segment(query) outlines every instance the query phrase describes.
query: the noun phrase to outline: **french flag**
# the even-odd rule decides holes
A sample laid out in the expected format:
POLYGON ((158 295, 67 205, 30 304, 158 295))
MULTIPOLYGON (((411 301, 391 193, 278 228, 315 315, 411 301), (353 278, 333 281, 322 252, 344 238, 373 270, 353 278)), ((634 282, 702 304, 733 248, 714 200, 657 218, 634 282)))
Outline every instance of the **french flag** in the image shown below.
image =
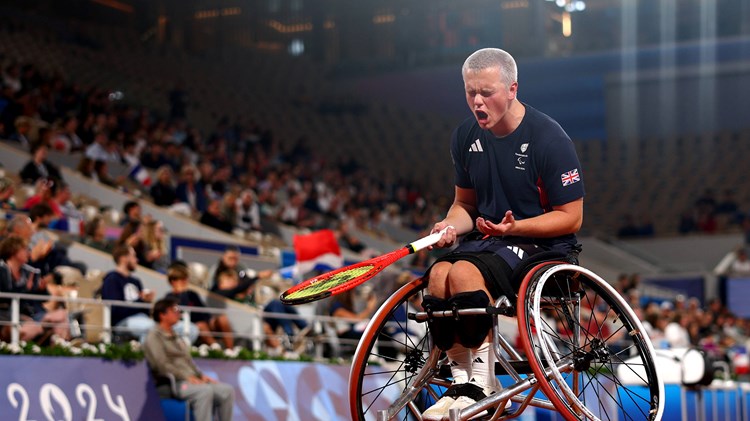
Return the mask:
POLYGON ((152 181, 149 173, 147 169, 143 167, 140 163, 138 163, 131 167, 128 177, 136 181, 142 185, 146 187, 150 186, 152 181))
POLYGON ((326 272, 343 266, 343 259, 339 245, 333 231, 328 229, 324 229, 305 235, 293 235, 293 245, 296 256, 296 273, 302 275, 314 269, 326 272))

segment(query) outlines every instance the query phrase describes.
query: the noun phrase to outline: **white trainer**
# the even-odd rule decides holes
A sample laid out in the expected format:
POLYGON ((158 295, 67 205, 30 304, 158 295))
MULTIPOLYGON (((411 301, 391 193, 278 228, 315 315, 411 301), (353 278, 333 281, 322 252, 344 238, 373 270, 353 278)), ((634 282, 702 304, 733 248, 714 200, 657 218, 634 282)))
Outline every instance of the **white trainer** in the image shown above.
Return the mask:
MULTIPOLYGON (((457 409, 462 410, 472 405, 490 395, 499 391, 491 387, 491 389, 483 388, 478 384, 471 382, 465 384, 459 392, 462 395, 457 396, 453 404, 448 408, 449 413, 451 409, 457 409)), ((490 410, 481 412, 470 418, 472 420, 484 417, 491 414, 490 410)), ((504 411, 508 409, 512 406, 511 400, 507 400, 504 411)))
POLYGON ((449 410, 456 400, 454 396, 444 396, 424 412, 422 414, 422 419, 426 421, 441 421, 448 418, 449 410))

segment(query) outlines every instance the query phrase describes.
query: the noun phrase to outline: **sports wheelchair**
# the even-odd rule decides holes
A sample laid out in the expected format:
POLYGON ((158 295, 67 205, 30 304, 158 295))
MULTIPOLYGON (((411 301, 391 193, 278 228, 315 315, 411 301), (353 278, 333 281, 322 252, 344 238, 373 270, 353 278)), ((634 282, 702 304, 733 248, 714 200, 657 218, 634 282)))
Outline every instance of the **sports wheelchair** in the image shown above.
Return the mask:
POLYGON ((490 307, 426 313, 419 305, 428 285, 425 279, 417 279, 399 289, 385 301, 370 321, 354 355, 349 382, 350 411, 353 420, 422 420, 421 413, 439 399, 451 382, 450 373, 445 354, 432 344, 426 320, 430 317, 460 317, 464 315, 491 314, 493 321, 492 347, 496 358, 496 372, 503 384, 503 389, 462 410, 451 409, 450 421, 471 419, 504 420, 518 417, 529 405, 558 412, 565 420, 660 420, 664 409, 664 386, 657 373, 654 361, 654 349, 637 316, 623 298, 603 279, 591 271, 576 264, 577 259, 544 252, 525 260, 513 273, 510 284, 517 285, 517 296, 512 300, 503 295, 490 307), (498 321, 499 316, 516 317, 521 350, 517 350, 500 332, 498 321), (508 400, 515 404, 506 410, 508 400))

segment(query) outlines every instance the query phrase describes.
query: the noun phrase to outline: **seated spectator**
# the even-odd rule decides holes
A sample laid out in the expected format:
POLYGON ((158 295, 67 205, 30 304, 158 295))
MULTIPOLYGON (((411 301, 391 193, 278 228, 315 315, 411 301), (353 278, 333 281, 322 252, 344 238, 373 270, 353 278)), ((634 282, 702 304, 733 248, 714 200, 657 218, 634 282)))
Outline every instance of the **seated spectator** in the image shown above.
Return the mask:
POLYGON ((178 337, 173 327, 181 318, 181 310, 174 299, 166 298, 155 302, 152 313, 153 319, 156 323, 155 327, 149 332, 144 344, 144 353, 161 396, 188 400, 193 416, 197 420, 212 420, 214 408, 218 409, 218 419, 222 421, 230 421, 232 417, 234 396, 234 391, 232 387, 207 376, 202 373, 195 364, 190 354, 190 348, 178 337), (178 396, 171 396, 168 375, 173 376, 178 383, 177 388, 178 396))
POLYGON ((730 267, 728 275, 729 277, 740 278, 750 278, 750 260, 748 257, 746 249, 743 247, 738 249, 735 253, 735 258, 730 267))
POLYGON ((107 133, 103 132, 100 132, 95 135, 94 140, 86 149, 85 156, 94 161, 116 162, 114 163, 121 162, 121 158, 116 148, 116 143, 108 137, 107 133))
POLYGON ((0 210, 8 211, 9 210, 16 210, 16 205, 14 195, 15 193, 15 189, 13 181, 7 177, 0 177, 0 210))
MULTIPOLYGON (((101 289, 101 299, 123 301, 130 303, 149 303, 153 301, 154 292, 143 288, 141 281, 132 275, 137 268, 138 263, 135 251, 131 246, 125 245, 116 246, 112 254, 117 268, 105 275, 101 289)), ((114 328, 124 329, 134 336, 143 340, 148 332, 154 325, 153 321, 148 317, 148 310, 143 308, 125 307, 113 305, 111 309, 111 323, 114 328)))
POLYGON ((63 120, 61 128, 57 135, 53 140, 51 145, 56 150, 68 153, 83 151, 85 145, 77 133, 79 123, 78 119, 74 115, 70 115, 63 120))
POLYGON ((84 234, 83 243, 91 247, 106 253, 112 253, 114 246, 114 242, 106 238, 106 228, 103 217, 97 216, 86 223, 84 229, 84 234))
POLYGON ((200 223, 213 228, 227 233, 231 233, 234 227, 230 221, 225 218, 221 211, 221 201, 219 200, 213 199, 209 201, 206 211, 200 216, 200 223))
POLYGON ((197 169, 192 165, 187 165, 182 168, 180 175, 181 180, 176 189, 177 198, 181 202, 189 204, 193 210, 201 213, 205 211, 206 209, 208 199, 205 186, 202 181, 196 180, 197 174, 197 169))
POLYGON ((46 276, 52 272, 57 266, 68 266, 76 268, 82 273, 86 273, 87 267, 83 262, 73 261, 69 258, 66 247, 57 241, 58 236, 47 229, 55 218, 55 216, 51 208, 44 203, 40 203, 31 208, 29 212, 29 218, 31 222, 32 233, 29 242, 33 250, 39 243, 45 244, 51 242, 51 248, 47 254, 40 260, 34 260, 31 264, 41 270, 42 276, 46 276))
POLYGON ((344 322, 339 324, 343 326, 337 329, 338 336, 343 339, 354 340, 359 340, 364 332, 368 320, 374 313, 377 308, 377 298, 374 293, 370 293, 366 298, 366 303, 363 309, 356 309, 353 290, 349 290, 333 297, 329 310, 329 316, 358 320, 360 322, 344 322))
POLYGON ((135 251, 138 265, 153 269, 158 260, 163 258, 164 254, 161 249, 153 249, 151 245, 146 240, 147 224, 134 220, 125 225, 122 230, 119 238, 115 245, 126 245, 132 247, 135 251))
POLYGON ((263 317, 263 327, 267 345, 276 351, 280 350, 282 346, 282 342, 277 333, 279 326, 286 336, 284 341, 295 351, 299 352, 304 344, 300 342, 311 329, 306 320, 299 317, 293 318, 280 318, 269 315, 275 313, 295 316, 299 316, 299 313, 294 306, 285 305, 279 299, 272 299, 264 307, 263 312, 270 314, 263 317), (298 330, 296 334, 294 329, 295 325, 298 330))
POLYGON ((135 201, 127 201, 123 206, 123 216, 120 222, 120 226, 126 226, 129 222, 134 221, 140 222, 142 218, 142 209, 139 203, 135 201))
MULTIPOLYGON (((225 349, 230 349, 234 347, 234 340, 232 327, 226 314, 213 314, 197 312, 191 312, 190 317, 191 322, 196 326, 200 333, 200 339, 206 344, 211 345, 217 342, 214 336, 214 332, 221 333, 220 339, 224 343, 225 349)), ((167 279, 172 289, 165 297, 173 299, 181 306, 200 307, 206 307, 205 303, 201 297, 196 293, 188 288, 189 282, 188 283, 189 274, 187 268, 181 265, 172 264, 167 273, 167 279)), ((175 328, 176 332, 181 332, 181 328, 175 328)))
POLYGON ((227 270, 233 271, 240 280, 245 279, 250 279, 253 283, 259 279, 269 277, 273 274, 273 270, 267 270, 256 272, 248 268, 240 262, 241 252, 237 246, 227 246, 224 252, 217 263, 209 268, 208 275, 208 279, 210 283, 210 291, 215 292, 218 290, 219 274, 227 270))
MULTIPOLYGON (((22 238, 12 235, 0 241, 0 292, 15 293, 35 293, 40 294, 45 292, 46 285, 38 270, 28 265, 29 255, 27 242, 22 238)), ((22 323, 19 331, 21 340, 30 341, 43 333, 42 326, 35 322, 33 317, 40 309, 40 301, 22 300, 20 304, 20 319, 22 323)), ((10 322, 11 318, 10 310, 11 306, 11 299, 0 299, 0 321, 10 322)), ((0 340, 8 341, 10 337, 11 325, 1 325, 0 330, 0 340)))
POLYGON ((75 170, 86 178, 91 179, 96 179, 95 164, 95 160, 85 156, 82 156, 75 170))
POLYGON ((35 184, 35 194, 27 199, 23 206, 23 210, 29 210, 33 207, 39 204, 44 204, 51 208, 55 219, 62 217, 62 212, 53 198, 57 188, 57 185, 53 179, 39 178, 35 184))
POLYGON ((217 273, 217 281, 216 288, 211 291, 226 298, 245 304, 252 304, 252 289, 257 279, 247 276, 240 277, 237 272, 230 269, 225 269, 217 273))
POLYGON ((62 177, 58 169, 51 163, 47 159, 48 151, 48 147, 44 142, 40 142, 33 145, 31 149, 32 158, 21 170, 19 176, 24 183, 33 184, 39 179, 42 178, 54 180, 62 180, 62 177))
POLYGON ((149 216, 144 218, 143 227, 143 242, 145 245, 145 255, 148 267, 163 273, 166 272, 168 253, 164 227, 162 222, 153 219, 149 216))
POLYGON ((163 207, 168 207, 174 205, 177 201, 177 197, 175 188, 173 184, 174 175, 170 166, 164 165, 157 170, 156 175, 156 182, 150 189, 150 195, 155 205, 163 207))
POLYGON ((20 214, 16 214, 10 221, 6 229, 8 236, 17 236, 24 240, 29 247, 29 265, 38 269, 45 266, 45 260, 52 250, 55 241, 42 239, 31 245, 31 240, 36 232, 36 227, 28 216, 20 214))
POLYGON ((20 116, 15 119, 14 125, 16 130, 9 136, 9 140, 16 142, 25 150, 28 151, 31 146, 31 142, 28 137, 32 128, 32 119, 26 116, 20 116))
POLYGON ((94 162, 94 173, 93 178, 100 183, 113 188, 117 188, 121 184, 121 180, 114 179, 109 172, 109 167, 107 161, 99 160, 94 162))
POLYGON ((235 222, 235 225, 246 233, 253 231, 261 231, 261 222, 260 209, 256 199, 255 193, 252 190, 248 189, 243 191, 237 201, 237 218, 235 222))

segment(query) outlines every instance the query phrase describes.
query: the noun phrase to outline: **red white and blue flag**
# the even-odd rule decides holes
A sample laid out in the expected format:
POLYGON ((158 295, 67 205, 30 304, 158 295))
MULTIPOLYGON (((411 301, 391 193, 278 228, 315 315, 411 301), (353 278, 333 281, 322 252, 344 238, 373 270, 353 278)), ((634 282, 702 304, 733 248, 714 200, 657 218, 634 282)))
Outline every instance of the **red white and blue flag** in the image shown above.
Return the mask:
POLYGON ((150 187, 152 181, 148 170, 139 163, 134 165, 130 168, 128 176, 133 180, 136 181, 145 187, 150 187))
POLYGON ((578 170, 579 169, 575 169, 562 174, 561 175, 562 186, 567 186, 580 181, 581 179, 578 170))
POLYGON ((295 275, 301 276, 314 269, 324 272, 326 272, 343 266, 343 259, 339 245, 333 230, 324 229, 305 235, 293 235, 293 245, 296 256, 296 262, 294 270, 295 275))

